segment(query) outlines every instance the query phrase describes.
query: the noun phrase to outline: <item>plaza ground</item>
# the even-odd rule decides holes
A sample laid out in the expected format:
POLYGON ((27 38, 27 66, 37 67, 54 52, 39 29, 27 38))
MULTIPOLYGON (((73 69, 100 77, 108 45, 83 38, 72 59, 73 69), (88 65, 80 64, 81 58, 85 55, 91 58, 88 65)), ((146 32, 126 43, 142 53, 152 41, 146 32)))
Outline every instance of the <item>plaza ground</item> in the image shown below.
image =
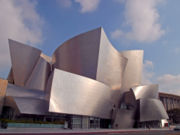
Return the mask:
POLYGON ((118 130, 102 129, 89 129, 85 130, 80 129, 68 130, 69 129, 64 130, 56 128, 8 128, 6 129, 0 129, 0 135, 36 135, 72 135, 70 134, 77 135, 180 135, 180 131, 174 131, 174 130, 169 128, 161 129, 122 129, 118 130))

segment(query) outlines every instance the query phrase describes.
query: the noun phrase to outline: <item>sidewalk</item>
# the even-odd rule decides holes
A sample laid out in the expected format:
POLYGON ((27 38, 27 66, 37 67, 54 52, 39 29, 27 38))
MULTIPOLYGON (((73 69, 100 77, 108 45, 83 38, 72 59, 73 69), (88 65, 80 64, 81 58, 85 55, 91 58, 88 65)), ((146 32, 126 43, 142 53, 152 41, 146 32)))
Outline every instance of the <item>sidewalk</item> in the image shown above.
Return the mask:
POLYGON ((101 134, 118 133, 127 133, 138 132, 161 131, 167 131, 172 130, 168 128, 146 129, 72 129, 74 130, 64 129, 66 130, 55 128, 9 128, 7 129, 0 129, 0 135, 3 134, 14 134, 12 135, 19 134, 39 134, 43 135, 48 134, 54 134, 52 135, 57 134, 55 135, 60 134, 58 135, 63 134, 67 134, 65 135, 72 134, 101 134))

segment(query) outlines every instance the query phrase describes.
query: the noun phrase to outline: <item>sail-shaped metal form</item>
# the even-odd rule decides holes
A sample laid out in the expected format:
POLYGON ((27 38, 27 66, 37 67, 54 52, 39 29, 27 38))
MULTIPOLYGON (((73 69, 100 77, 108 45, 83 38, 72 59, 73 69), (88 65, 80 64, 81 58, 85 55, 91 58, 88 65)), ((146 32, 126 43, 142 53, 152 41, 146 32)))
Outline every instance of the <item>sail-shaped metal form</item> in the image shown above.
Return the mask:
POLYGON ((53 67, 73 73, 91 78, 104 83, 111 87, 113 89, 120 89, 121 87, 122 81, 122 77, 126 66, 127 60, 127 59, 120 54, 112 45, 109 41, 103 29, 101 27, 96 29, 79 35, 69 40, 64 43, 59 47, 56 49, 53 55, 53 67))
POLYGON ((40 56, 41 52, 40 50, 35 48, 21 43, 13 40, 9 40, 9 46, 11 58, 12 68, 13 75, 15 84, 20 86, 24 86, 29 77, 30 76, 33 69, 40 56))

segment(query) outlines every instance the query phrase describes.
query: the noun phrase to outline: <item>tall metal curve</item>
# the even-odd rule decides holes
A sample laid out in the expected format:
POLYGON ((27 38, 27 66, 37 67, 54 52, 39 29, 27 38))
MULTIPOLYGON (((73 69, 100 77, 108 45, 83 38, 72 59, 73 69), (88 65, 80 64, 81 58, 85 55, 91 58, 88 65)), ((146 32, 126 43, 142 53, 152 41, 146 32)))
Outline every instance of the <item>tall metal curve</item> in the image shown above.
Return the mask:
POLYGON ((123 83, 122 90, 125 91, 129 91, 131 87, 132 87, 136 86, 141 85, 142 68, 143 64, 143 50, 131 50, 127 51, 123 51, 119 53, 123 54, 121 55, 127 58, 128 60, 124 74, 123 78, 123 82, 121 83, 123 83))
POLYGON ((71 39, 67 41, 57 48, 53 54, 52 59, 54 69, 55 68, 63 70, 69 72, 84 76, 94 79, 96 79, 97 66, 98 62, 99 47, 100 41, 101 32, 101 28, 97 28, 97 29, 90 31, 87 32, 74 37, 71 39))
POLYGON ((61 46, 56 49, 53 55, 53 64, 54 68, 56 68, 73 73, 87 77, 91 78, 104 83, 111 87, 111 89, 112 89, 116 90, 121 88, 122 83, 122 79, 123 73, 125 69, 127 61, 127 59, 120 54, 112 45, 109 41, 103 29, 104 28, 97 28, 97 29, 78 35, 62 44, 61 46))
POLYGON ((109 41, 103 29, 101 29, 101 35, 100 44, 98 60, 97 72, 96 79, 97 80, 106 84, 112 88, 110 89, 116 90, 120 89, 122 85, 122 80, 124 71, 128 60, 119 53, 113 46, 109 41))

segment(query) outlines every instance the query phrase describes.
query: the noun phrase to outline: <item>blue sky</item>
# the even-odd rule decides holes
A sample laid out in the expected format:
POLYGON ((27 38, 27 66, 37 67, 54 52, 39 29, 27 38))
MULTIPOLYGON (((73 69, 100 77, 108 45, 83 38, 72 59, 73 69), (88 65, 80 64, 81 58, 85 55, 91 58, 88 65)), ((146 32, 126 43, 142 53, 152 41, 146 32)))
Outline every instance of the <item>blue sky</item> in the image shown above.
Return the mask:
POLYGON ((180 7, 179 9, 180 1, 178 0, 103 0, 0 0, 0 76, 6 78, 10 68, 10 62, 7 39, 10 38, 39 48, 47 55, 51 56, 54 50, 61 44, 68 39, 76 35, 98 27, 103 27, 109 39, 117 50, 144 49, 144 59, 143 82, 145 84, 156 83, 160 84, 160 90, 162 91, 180 94, 180 24, 180 7))

